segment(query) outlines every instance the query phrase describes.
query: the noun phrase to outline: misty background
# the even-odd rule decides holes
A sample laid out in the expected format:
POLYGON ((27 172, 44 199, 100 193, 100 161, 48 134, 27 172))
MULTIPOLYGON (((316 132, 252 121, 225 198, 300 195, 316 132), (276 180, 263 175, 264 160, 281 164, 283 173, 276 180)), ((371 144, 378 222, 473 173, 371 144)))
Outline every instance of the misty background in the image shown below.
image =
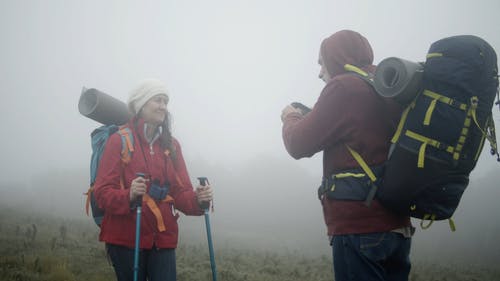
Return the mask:
MULTIPOLYGON (((294 100, 312 106, 324 85, 318 77, 319 67, 317 60, 320 41, 340 29, 353 29, 367 37, 373 47, 376 64, 386 57, 395 56, 414 61, 423 61, 431 43, 447 36, 470 34, 482 37, 500 53, 498 22, 500 2, 495 0, 385 1, 262 1, 126 1, 0 0, 0 101, 1 133, 0 206, 31 209, 61 216, 78 218, 93 223, 84 213, 85 193, 89 182, 90 134, 99 124, 79 114, 77 106, 82 87, 96 88, 125 102, 129 92, 142 78, 155 77, 165 81, 170 92, 169 110, 173 117, 173 133, 181 143, 193 184, 198 176, 208 176, 215 191, 215 212, 211 214, 215 247, 244 247, 298 251, 308 255, 330 255, 320 204, 315 193, 321 177, 321 154, 297 161, 289 157, 282 144, 280 115, 283 107, 294 100)), ((446 222, 437 222, 428 230, 417 229, 412 249, 414 257, 421 260, 434 258, 443 263, 458 261, 499 265, 500 259, 498 206, 500 166, 489 154, 487 143, 478 165, 471 175, 471 182, 454 217, 458 232, 451 233, 446 222)), ((192 241, 205 242, 203 217, 184 217, 180 219, 181 243, 192 241)), ((500 125, 500 112, 496 106, 493 111, 495 121, 500 125)))

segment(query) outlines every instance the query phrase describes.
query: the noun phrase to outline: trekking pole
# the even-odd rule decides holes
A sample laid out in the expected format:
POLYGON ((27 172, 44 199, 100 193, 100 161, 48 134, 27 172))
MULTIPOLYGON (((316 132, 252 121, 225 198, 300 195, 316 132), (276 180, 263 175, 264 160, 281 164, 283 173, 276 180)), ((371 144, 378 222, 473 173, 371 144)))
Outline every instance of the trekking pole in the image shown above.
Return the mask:
MULTIPOLYGON (((140 237, 140 232, 142 205, 142 197, 138 197, 136 203, 136 224, 135 239, 134 260, 134 267, 133 269, 134 273, 133 280, 136 281, 138 280, 139 263, 139 259, 140 237)), ((137 176, 145 178, 145 174, 141 173, 136 173, 137 176)))
MULTIPOLYGON (((207 237, 209 250, 211 268, 212 272, 212 279, 213 281, 217 281, 217 276, 214 252, 211 234, 210 220, 209 215, 209 207, 207 207, 204 211, 205 222, 206 226, 207 237)), ((200 185, 204 186, 208 184, 208 179, 205 177, 198 177, 198 179, 200 183, 200 185)))

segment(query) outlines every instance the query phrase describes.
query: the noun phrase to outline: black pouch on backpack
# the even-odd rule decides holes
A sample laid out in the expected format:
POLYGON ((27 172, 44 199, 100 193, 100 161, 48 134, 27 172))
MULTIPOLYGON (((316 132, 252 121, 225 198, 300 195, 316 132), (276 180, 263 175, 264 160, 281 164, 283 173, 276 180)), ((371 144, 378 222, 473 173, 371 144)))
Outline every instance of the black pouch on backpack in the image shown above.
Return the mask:
MULTIPOLYGON (((353 169, 347 170, 334 174, 327 178, 323 178, 322 183, 318 190, 319 197, 326 195, 328 199, 362 201, 366 200, 370 193, 370 192, 378 182, 373 183, 361 168, 353 169)), ((371 167, 372 171, 378 180, 383 171, 383 166, 378 166, 376 167, 371 167)))

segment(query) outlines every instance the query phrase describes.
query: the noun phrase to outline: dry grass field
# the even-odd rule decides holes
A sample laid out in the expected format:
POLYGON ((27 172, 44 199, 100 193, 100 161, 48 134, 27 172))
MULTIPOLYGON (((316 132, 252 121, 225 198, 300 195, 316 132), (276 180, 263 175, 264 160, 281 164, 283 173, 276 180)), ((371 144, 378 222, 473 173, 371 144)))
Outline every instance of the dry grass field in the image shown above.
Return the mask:
MULTIPOLYGON (((82 280, 109 281, 114 280, 112 268, 106 257, 103 244, 97 241, 98 229, 89 219, 68 219, 27 212, 22 212, 4 208, 0 214, 0 280, 11 281, 65 281, 82 280)), ((331 269, 331 257, 323 255, 312 257, 303 255, 298 251, 291 250, 287 251, 259 250, 250 247, 234 249, 225 246, 216 248, 216 258, 219 281, 257 280, 262 281, 333 280, 331 269)), ((489 281, 500 280, 500 269, 496 267, 482 267, 471 264, 465 266, 448 262, 434 263, 422 259, 414 261, 410 280, 415 281, 451 280, 455 281, 468 280, 482 280, 489 281)), ((212 280, 207 247, 203 240, 195 243, 181 243, 177 251, 178 281, 212 280)))

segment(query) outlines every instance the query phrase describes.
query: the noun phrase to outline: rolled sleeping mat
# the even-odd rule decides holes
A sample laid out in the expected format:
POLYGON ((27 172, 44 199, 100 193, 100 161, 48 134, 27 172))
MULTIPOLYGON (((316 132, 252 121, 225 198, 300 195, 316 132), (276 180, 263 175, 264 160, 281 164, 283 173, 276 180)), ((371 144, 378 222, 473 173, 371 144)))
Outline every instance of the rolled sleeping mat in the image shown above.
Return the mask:
POLYGON ((83 88, 78 105, 79 112, 84 116, 94 120, 105 125, 121 125, 126 123, 130 119, 131 115, 125 103, 113 97, 94 88, 87 89, 83 88))
POLYGON ((384 97, 393 98, 401 104, 406 105, 413 100, 413 99, 419 92, 421 88, 421 83, 423 75, 423 64, 409 61, 395 57, 389 57, 380 62, 376 69, 374 76, 374 87, 378 94, 384 97))

